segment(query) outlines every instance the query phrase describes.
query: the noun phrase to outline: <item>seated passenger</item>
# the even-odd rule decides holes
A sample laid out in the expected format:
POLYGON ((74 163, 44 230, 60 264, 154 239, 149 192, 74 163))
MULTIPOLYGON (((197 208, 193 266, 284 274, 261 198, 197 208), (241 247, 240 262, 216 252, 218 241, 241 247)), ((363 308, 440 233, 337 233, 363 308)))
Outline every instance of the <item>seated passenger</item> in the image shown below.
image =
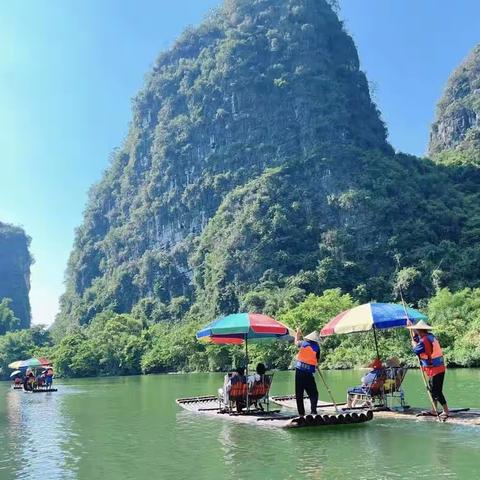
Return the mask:
POLYGON ((362 385, 348 389, 347 407, 351 408, 355 406, 360 395, 364 395, 368 393, 373 394, 377 393, 383 386, 383 383, 385 379, 385 374, 383 364, 379 358, 375 358, 368 366, 373 369, 361 378, 362 385))
POLYGON ((371 388, 376 385, 380 386, 384 379, 383 376, 383 365, 380 359, 376 357, 368 366, 373 369, 366 375, 361 378, 362 386, 365 387, 371 388))
POLYGON ((39 375, 37 375, 36 379, 37 387, 43 387, 45 384, 45 374, 43 373, 39 375))
POLYGON ((243 367, 239 367, 234 371, 225 375, 224 380, 224 387, 219 389, 219 394, 225 404, 229 403, 229 393, 231 389, 232 385, 240 383, 246 383, 245 373, 245 369, 243 367))
POLYGON ((389 358, 386 363, 386 378, 383 384, 385 392, 389 392, 394 391, 399 388, 402 382, 402 373, 399 360, 395 357, 389 358))
POLYGON ((27 369, 26 374, 23 385, 25 391, 31 391, 34 389, 35 377, 32 370, 31 369, 27 369))
POLYGON ((266 368, 264 364, 263 363, 259 363, 256 368, 256 373, 252 374, 247 377, 247 382, 250 386, 254 384, 256 382, 260 382, 264 380, 264 377, 266 372, 266 368))

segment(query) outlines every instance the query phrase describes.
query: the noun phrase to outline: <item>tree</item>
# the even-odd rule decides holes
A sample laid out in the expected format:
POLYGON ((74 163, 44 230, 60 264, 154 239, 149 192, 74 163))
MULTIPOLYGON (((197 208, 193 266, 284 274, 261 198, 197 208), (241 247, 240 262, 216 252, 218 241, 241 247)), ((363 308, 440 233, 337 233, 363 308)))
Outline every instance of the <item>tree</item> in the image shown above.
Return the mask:
POLYGON ((0 335, 4 335, 8 331, 14 330, 20 325, 20 320, 16 317, 10 307, 11 303, 11 299, 4 298, 0 303, 0 335))

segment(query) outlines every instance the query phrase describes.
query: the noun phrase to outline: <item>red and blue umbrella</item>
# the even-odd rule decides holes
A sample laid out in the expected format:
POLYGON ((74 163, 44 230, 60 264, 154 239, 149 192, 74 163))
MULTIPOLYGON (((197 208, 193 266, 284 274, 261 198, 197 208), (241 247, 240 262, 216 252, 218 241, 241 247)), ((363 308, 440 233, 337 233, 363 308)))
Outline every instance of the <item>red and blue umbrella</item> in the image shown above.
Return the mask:
POLYGON ((218 319, 212 322, 196 333, 197 339, 206 340, 218 344, 240 344, 251 341, 256 342, 275 339, 288 340, 292 339, 288 327, 268 316, 256 313, 235 313, 218 319))

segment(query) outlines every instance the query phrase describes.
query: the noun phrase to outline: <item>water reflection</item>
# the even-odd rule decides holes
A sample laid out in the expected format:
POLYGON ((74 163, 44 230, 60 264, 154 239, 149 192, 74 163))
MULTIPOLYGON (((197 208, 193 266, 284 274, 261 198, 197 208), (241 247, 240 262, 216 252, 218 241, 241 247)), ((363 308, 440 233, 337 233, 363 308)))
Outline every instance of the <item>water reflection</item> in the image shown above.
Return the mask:
POLYGON ((26 394, 22 391, 9 390, 6 394, 6 415, 7 419, 5 443, 7 447, 4 452, 8 451, 9 461, 10 478, 23 479, 30 479, 42 477, 50 479, 73 479, 76 475, 76 460, 70 453, 72 442, 72 434, 69 417, 63 406, 64 394, 59 392, 31 394, 26 394))

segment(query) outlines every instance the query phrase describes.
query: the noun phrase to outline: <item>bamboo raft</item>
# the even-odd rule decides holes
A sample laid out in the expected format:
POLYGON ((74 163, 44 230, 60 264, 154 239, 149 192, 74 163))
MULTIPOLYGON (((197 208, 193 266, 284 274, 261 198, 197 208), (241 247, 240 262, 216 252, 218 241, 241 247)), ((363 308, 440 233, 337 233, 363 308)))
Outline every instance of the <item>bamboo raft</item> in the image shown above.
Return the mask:
MULTIPOLYGON (((372 408, 376 418, 401 420, 428 421, 438 422, 437 416, 426 413, 423 409, 412 407, 405 407, 401 409, 372 408)), ((460 408, 452 408, 450 416, 444 422, 457 425, 476 426, 480 426, 480 409, 460 408)), ((271 401, 288 409, 296 409, 295 395, 287 395, 285 396, 277 396, 271 397, 271 401)), ((317 407, 328 412, 334 412, 334 406, 330 403, 319 401, 317 407)), ((361 412, 362 408, 356 408, 350 409, 344 404, 336 404, 341 412, 352 412, 354 411, 361 412)), ((309 404, 308 399, 305 399, 305 405, 308 410, 309 404)))
POLYGON ((40 389, 28 390, 24 390, 24 393, 36 393, 53 392, 57 392, 57 389, 55 388, 52 388, 48 389, 40 389))
POLYGON ((371 410, 359 412, 333 412, 321 411, 317 416, 308 415, 303 418, 296 415, 290 415, 279 410, 267 411, 254 410, 247 413, 243 412, 241 413, 227 412, 220 407, 217 396, 201 396, 199 397, 181 398, 176 400, 177 405, 188 411, 192 412, 231 420, 240 423, 281 428, 293 428, 316 427, 335 426, 365 423, 373 419, 373 413, 371 410))

